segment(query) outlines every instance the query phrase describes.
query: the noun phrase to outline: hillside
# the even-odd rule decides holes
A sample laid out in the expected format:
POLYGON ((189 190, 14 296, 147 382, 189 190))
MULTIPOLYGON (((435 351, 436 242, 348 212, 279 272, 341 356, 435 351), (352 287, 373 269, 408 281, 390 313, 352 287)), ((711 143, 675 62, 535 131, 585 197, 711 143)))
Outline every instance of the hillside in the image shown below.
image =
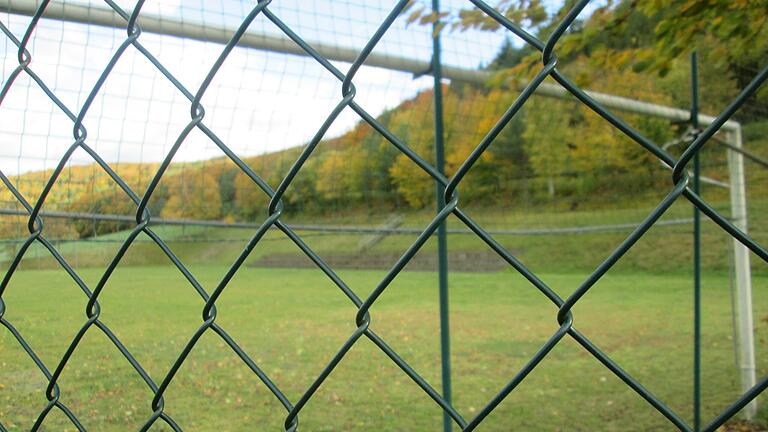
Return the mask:
MULTIPOLYGON (((285 195, 286 204, 291 208, 306 212, 324 211, 344 206, 418 209, 429 205, 433 195, 433 181, 367 124, 361 123, 345 134, 322 142, 285 195)), ((570 161, 562 161, 558 167, 543 153, 551 150, 544 143, 556 144, 557 136, 543 136, 534 132, 536 124, 527 124, 521 119, 509 125, 462 185, 462 195, 465 200, 482 200, 484 196, 502 197, 506 204, 525 187, 525 193, 532 201, 547 190, 542 186, 548 179, 557 178, 563 189, 555 192, 560 197, 583 193, 567 189, 579 172, 595 169, 611 171, 627 169, 619 160, 590 162, 592 151, 574 150, 570 161)), ((197 162, 172 164, 150 202, 153 213, 170 218, 247 220, 264 211, 267 201, 266 196, 229 160, 218 158, 197 162)), ((464 87, 445 87, 446 108, 447 170, 450 175, 456 169, 514 96, 511 92, 464 87)), ((52 190, 45 206, 46 210, 104 213, 131 214, 135 209, 100 168, 94 165, 67 166, 52 190)), ((431 91, 425 91, 380 116, 379 120, 427 161, 432 161, 431 91)), ((277 186, 301 149, 296 148, 274 153, 244 158, 247 164, 273 187, 277 186)), ((158 163, 134 164, 119 163, 112 167, 138 194, 145 189, 158 167, 158 163)), ((29 200, 35 201, 52 170, 21 174, 11 179, 29 200)), ((660 167, 649 164, 632 175, 646 185, 660 167)), ((538 116, 537 109, 566 108, 563 102, 541 101, 540 106, 532 106, 530 116, 538 116)), ((14 201, 6 189, 0 195, 4 208, 14 207, 14 201)), ((632 145, 620 150, 637 157, 645 157, 632 145)), ((602 141, 603 146, 615 146, 624 141, 619 137, 611 137, 611 142, 602 141)), ((657 129, 666 125, 653 124, 657 129)), ((562 118, 563 124, 571 120, 562 118)))

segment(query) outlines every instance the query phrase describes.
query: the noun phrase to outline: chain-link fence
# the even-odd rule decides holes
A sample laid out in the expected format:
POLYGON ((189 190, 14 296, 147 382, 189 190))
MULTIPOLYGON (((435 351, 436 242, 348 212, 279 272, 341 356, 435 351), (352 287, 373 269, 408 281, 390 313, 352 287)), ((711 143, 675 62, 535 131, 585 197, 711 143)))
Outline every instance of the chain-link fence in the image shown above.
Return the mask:
MULTIPOLYGON (((35 70, 35 59, 29 45, 45 12, 60 5, 46 0, 36 6, 21 38, 0 21, 0 29, 14 47, 16 65, 4 78, 0 105, 21 79, 30 79, 65 116, 71 141, 51 168, 25 180, 36 185, 28 194, 4 172, 0 176, 7 189, 6 213, 23 214, 28 234, 14 249, 0 289, 0 321, 47 379, 46 404, 36 417, 33 430, 41 429, 52 412, 63 413, 77 430, 86 430, 76 412, 65 403, 60 378, 88 334, 101 331, 114 345, 153 395, 148 402, 153 413, 142 422, 142 431, 161 423, 174 430, 182 429, 166 410, 168 390, 204 334, 216 334, 285 409, 284 430, 298 430, 302 411, 353 347, 366 338, 375 346, 445 413, 451 424, 467 431, 476 429, 564 340, 570 338, 680 430, 716 430, 768 387, 766 376, 706 423, 696 413, 693 425, 636 379, 578 328, 573 309, 584 295, 655 226, 674 226, 690 222, 686 207, 663 220, 683 196, 719 228, 766 262, 768 251, 693 189, 688 171, 695 156, 714 146, 716 135, 768 78, 768 69, 758 70, 723 112, 691 134, 681 134, 677 127, 651 121, 636 127, 612 112, 601 98, 585 91, 557 66, 557 45, 589 2, 580 0, 562 17, 546 40, 537 38, 481 0, 470 3, 542 56, 535 74, 517 93, 498 90, 477 105, 462 102, 480 98, 475 87, 441 86, 419 93, 411 102, 420 109, 402 110, 388 119, 367 110, 354 83, 364 65, 383 61, 374 52, 410 3, 402 0, 393 5, 369 36, 340 33, 346 44, 360 44, 361 50, 336 56, 348 56, 349 69, 341 68, 325 46, 318 47, 284 17, 267 1, 260 1, 240 17, 224 17, 222 21, 238 20, 235 34, 211 34, 210 38, 227 42, 211 68, 205 69, 197 88, 189 88, 170 71, 174 69, 145 43, 142 31, 144 0, 129 8, 108 0, 110 15, 127 34, 116 46, 107 48, 106 68, 96 67, 95 83, 83 100, 60 96, 35 70), (519 371, 499 385, 500 390, 467 418, 373 329, 372 307, 450 217, 449 233, 475 236, 503 267, 513 269, 554 305, 551 316, 558 326, 543 345, 537 346, 519 371), (289 398, 276 381, 239 345, 222 324, 217 301, 254 250, 271 239, 272 230, 278 230, 355 306, 354 329, 298 398, 289 398), (340 90, 320 127, 312 131, 306 147, 280 152, 278 161, 265 157, 254 167, 231 145, 244 122, 270 122, 262 116, 236 117, 245 108, 235 105, 210 113, 204 108, 205 94, 254 24, 291 41, 290 49, 308 58, 340 90), (158 246, 203 301, 202 324, 192 331, 161 378, 154 380, 131 350, 102 319, 101 295, 129 250, 143 241, 158 246), (173 87, 174 98, 183 99, 189 111, 174 142, 163 149, 160 163, 113 167, 89 138, 87 116, 122 57, 129 52, 142 58, 173 87), (605 201, 649 202, 664 191, 650 211, 631 211, 622 219, 578 227, 581 232, 609 232, 613 250, 580 284, 561 296, 498 237, 552 235, 567 234, 573 227, 537 227, 517 232, 494 223, 494 217, 483 217, 484 207, 501 197, 524 196, 511 205, 544 200, 555 209, 575 210, 575 205, 596 206, 605 201), (3 301, 4 291, 35 243, 75 282, 84 295, 86 318, 59 358, 45 362, 4 314, 14 306, 3 301), (396 233, 407 235, 392 247, 396 252, 371 265, 388 269, 367 295, 361 295, 338 272, 346 257, 324 258, 307 238, 334 228, 286 221, 288 212, 318 202, 333 203, 336 210, 350 204, 372 208, 425 207, 434 201, 434 182, 440 186, 445 204, 422 228, 403 228, 397 219, 372 216, 377 228, 335 228, 365 233, 362 249, 386 240, 376 235, 396 233), (165 219, 188 227, 190 217, 215 225, 221 218, 222 198, 206 194, 223 177, 214 175, 225 165, 235 166, 230 181, 251 193, 244 198, 250 204, 239 216, 251 223, 224 222, 250 235, 245 246, 221 280, 208 291, 174 252, 163 232, 154 227, 158 208, 165 219), (498 145, 515 126, 535 147, 538 128, 559 129, 565 142, 578 121, 592 124, 588 132, 607 142, 618 136, 633 143, 636 151, 618 156, 633 159, 646 170, 628 176, 627 186, 611 188, 624 180, 615 174, 627 168, 605 153, 566 154, 562 147, 554 147, 541 159, 514 173, 493 162, 493 157, 515 160, 519 148, 498 145), (79 235, 120 244, 96 282, 88 284, 52 239, 79 235), (86 168, 111 183, 105 191, 92 191, 85 202, 60 214, 45 205, 71 173, 69 165, 75 155, 96 162, 86 168), (445 97, 445 116, 471 121, 490 117, 477 108, 504 115, 475 128, 445 131, 446 139, 472 144, 448 156, 449 177, 436 167, 431 145, 437 135, 431 124, 437 93, 445 97), (374 176, 360 180, 363 188, 355 188, 343 177, 352 153, 368 151, 362 172, 378 172, 371 154, 386 153, 393 161, 387 170, 396 180, 384 183, 374 176), (194 164, 176 166, 171 163, 190 140, 205 142, 226 157, 204 163, 201 172, 212 176, 184 177, 194 164), (356 116, 365 146, 337 146, 336 151, 320 153, 338 119, 351 113, 356 116), (536 92, 567 92, 570 99, 554 101, 536 92), (421 136, 409 124, 430 124, 428 136, 421 136), (308 188, 305 174, 312 164, 317 185, 308 188), (582 174, 593 170, 612 177, 585 180, 582 174), (119 239, 99 236, 117 231, 128 232, 119 239), (583 161, 604 157, 597 169, 583 161), (535 169, 546 166, 548 176, 535 169), (680 156, 670 154, 676 144, 680 156), (82 228, 72 221, 87 221, 82 228), (196 203, 184 198, 197 195, 196 203)), ((714 155, 703 164, 716 184, 728 163, 714 155)), ((426 63, 424 74, 439 74, 439 65, 426 63)), ((289 128, 304 127, 298 114, 289 128)), ((169 129, 170 114, 157 122, 169 129)), ((142 145, 153 138, 147 134, 135 144, 142 145)), ((491 260, 484 254, 471 262, 491 260)), ((295 267, 295 261, 273 266, 295 267)), ((296 103, 308 95, 298 92, 296 103)), ((344 22, 353 27, 355 17, 344 22)))

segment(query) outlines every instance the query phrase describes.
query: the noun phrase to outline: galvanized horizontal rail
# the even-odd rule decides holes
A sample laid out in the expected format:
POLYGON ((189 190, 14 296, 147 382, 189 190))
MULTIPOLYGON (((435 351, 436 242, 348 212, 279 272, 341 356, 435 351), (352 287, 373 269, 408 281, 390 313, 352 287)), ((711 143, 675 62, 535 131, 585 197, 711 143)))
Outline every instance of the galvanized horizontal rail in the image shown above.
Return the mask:
MULTIPOLYGON (((486 229, 490 234, 499 235, 539 235, 580 234, 606 232, 625 231, 634 229, 639 222, 630 222, 626 223, 543 228, 497 229, 486 229)), ((392 228, 365 226, 343 225, 322 225, 290 224, 291 228, 297 231, 360 234, 376 234, 409 235, 420 234, 423 229, 406 227, 392 228)), ((193 226, 217 228, 239 228, 258 229, 262 224, 243 222, 226 222, 210 220, 158 218, 153 217, 149 225, 193 226)), ((47 218, 132 223, 136 221, 134 217, 123 215, 80 212, 42 211, 40 215, 47 218)), ((655 226, 663 226, 684 225, 692 223, 693 218, 679 218, 658 221, 655 226)), ((26 211, 14 209, 0 208, 0 215, 23 216, 29 216, 26 211)), ((447 229, 448 234, 474 234, 470 229, 447 229)))

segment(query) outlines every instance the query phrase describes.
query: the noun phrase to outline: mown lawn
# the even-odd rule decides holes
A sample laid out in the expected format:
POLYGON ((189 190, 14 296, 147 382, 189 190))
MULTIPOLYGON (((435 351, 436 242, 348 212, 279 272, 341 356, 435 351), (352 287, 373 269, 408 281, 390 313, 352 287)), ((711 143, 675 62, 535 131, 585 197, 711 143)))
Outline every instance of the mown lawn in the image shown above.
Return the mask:
MULTIPOLYGON (((218 323, 232 335, 294 403, 354 329, 355 307, 317 270, 280 270, 245 267, 237 274, 218 302, 218 323)), ((575 307, 575 326, 687 421, 691 421, 692 360, 691 279, 686 273, 656 274, 620 271, 608 273, 575 307)), ((510 271, 486 274, 455 273, 450 278, 455 406, 466 419, 472 417, 516 372, 556 329, 555 307, 517 275, 510 271)), ((480 431, 626 430, 672 430, 672 425, 575 343, 567 337, 480 427, 480 431)), ((361 339, 302 411, 299 420, 304 431, 387 430, 440 431, 442 411, 370 341, 361 339)), ((101 295, 102 317, 158 383, 201 322, 202 300, 175 269, 158 260, 157 266, 119 267, 101 295)), ((203 336, 166 392, 166 411, 187 431, 282 430, 285 410, 219 337, 212 332, 203 336)), ((99 329, 91 328, 60 377, 61 397, 91 431, 137 430, 150 415, 152 394, 99 329)), ((86 298, 60 270, 27 270, 18 271, 3 297, 8 308, 4 317, 18 328, 48 367, 52 369, 83 322, 86 298)), ((438 317, 435 273, 404 272, 372 308, 372 327, 436 388, 440 386, 438 317)), ((738 396, 738 376, 735 368, 728 274, 715 272, 704 276, 703 401, 704 418, 710 419, 738 396)), ((0 422, 10 431, 28 430, 45 403, 43 377, 6 329, 0 327, 0 422)), ((759 376, 768 373, 768 276, 755 275, 754 290, 759 376)), ((384 272, 343 270, 340 276, 361 296, 367 295, 384 272)), ((542 278, 564 297, 583 280, 587 272, 576 271, 544 274, 542 278)), ((227 268, 223 266, 195 265, 191 270, 209 292, 227 268)), ((45 421, 46 431, 73 430, 56 410, 45 421)), ((79 270, 89 285, 98 280, 99 270, 88 268, 79 270)), ((763 396, 758 422, 768 425, 768 400, 763 396)))

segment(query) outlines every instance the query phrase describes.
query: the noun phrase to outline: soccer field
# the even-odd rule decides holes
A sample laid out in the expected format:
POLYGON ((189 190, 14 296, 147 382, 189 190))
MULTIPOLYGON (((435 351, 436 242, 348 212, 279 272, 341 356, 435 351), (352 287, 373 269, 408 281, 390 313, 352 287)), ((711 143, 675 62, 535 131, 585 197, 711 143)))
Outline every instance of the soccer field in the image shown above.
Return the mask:
MULTIPOLYGON (((286 270, 245 267, 238 272, 217 303, 218 321, 294 403, 354 330, 355 308, 319 270, 286 270)), ((574 309, 575 326, 685 420, 692 419, 692 286, 690 274, 610 273, 581 300, 574 309)), ((522 366, 557 328, 555 306, 512 271, 485 274, 451 273, 450 280, 454 405, 465 418, 474 416, 522 366)), ((493 413, 478 430, 486 431, 531 430, 591 430, 672 430, 672 425, 568 336, 493 413)), ((310 431, 355 430, 440 430, 443 416, 440 408, 373 344, 363 336, 300 413, 301 428, 310 431)), ((160 382, 201 322, 202 299, 174 268, 158 267, 118 267, 100 297, 101 317, 141 363, 155 382, 160 382)), ((186 430, 281 430, 286 410, 214 332, 204 334, 165 393, 165 410, 186 430)), ((150 415, 151 392, 110 341, 95 326, 89 330, 59 379, 61 397, 89 430, 108 431, 137 430, 150 415)), ((15 274, 3 298, 7 306, 6 316, 52 371, 85 318, 86 297, 62 270, 24 270, 15 274)), ((400 275, 373 306, 371 327, 435 388, 440 389, 439 337, 436 274, 424 272, 406 272, 400 275)), ((739 396, 738 375, 735 367, 728 274, 703 275, 703 411, 706 422, 739 396)), ((45 378, 7 330, 0 331, 0 421, 10 430, 28 430, 45 403, 45 378)), ((768 276, 756 274, 754 283, 758 377, 767 374, 768 276)), ((362 297, 367 296, 385 272, 345 270, 340 275, 362 297)), ((588 273, 542 274, 542 279, 566 297, 588 273)), ((227 269, 223 266, 193 266, 192 271, 209 293, 227 269)), ((57 431, 73 428, 56 409, 47 417, 44 430, 57 431)), ((91 287, 101 274, 95 269, 80 272, 91 287)), ((763 397, 757 423, 768 425, 768 410, 763 397)), ((158 422, 152 430, 167 430, 158 422)))

